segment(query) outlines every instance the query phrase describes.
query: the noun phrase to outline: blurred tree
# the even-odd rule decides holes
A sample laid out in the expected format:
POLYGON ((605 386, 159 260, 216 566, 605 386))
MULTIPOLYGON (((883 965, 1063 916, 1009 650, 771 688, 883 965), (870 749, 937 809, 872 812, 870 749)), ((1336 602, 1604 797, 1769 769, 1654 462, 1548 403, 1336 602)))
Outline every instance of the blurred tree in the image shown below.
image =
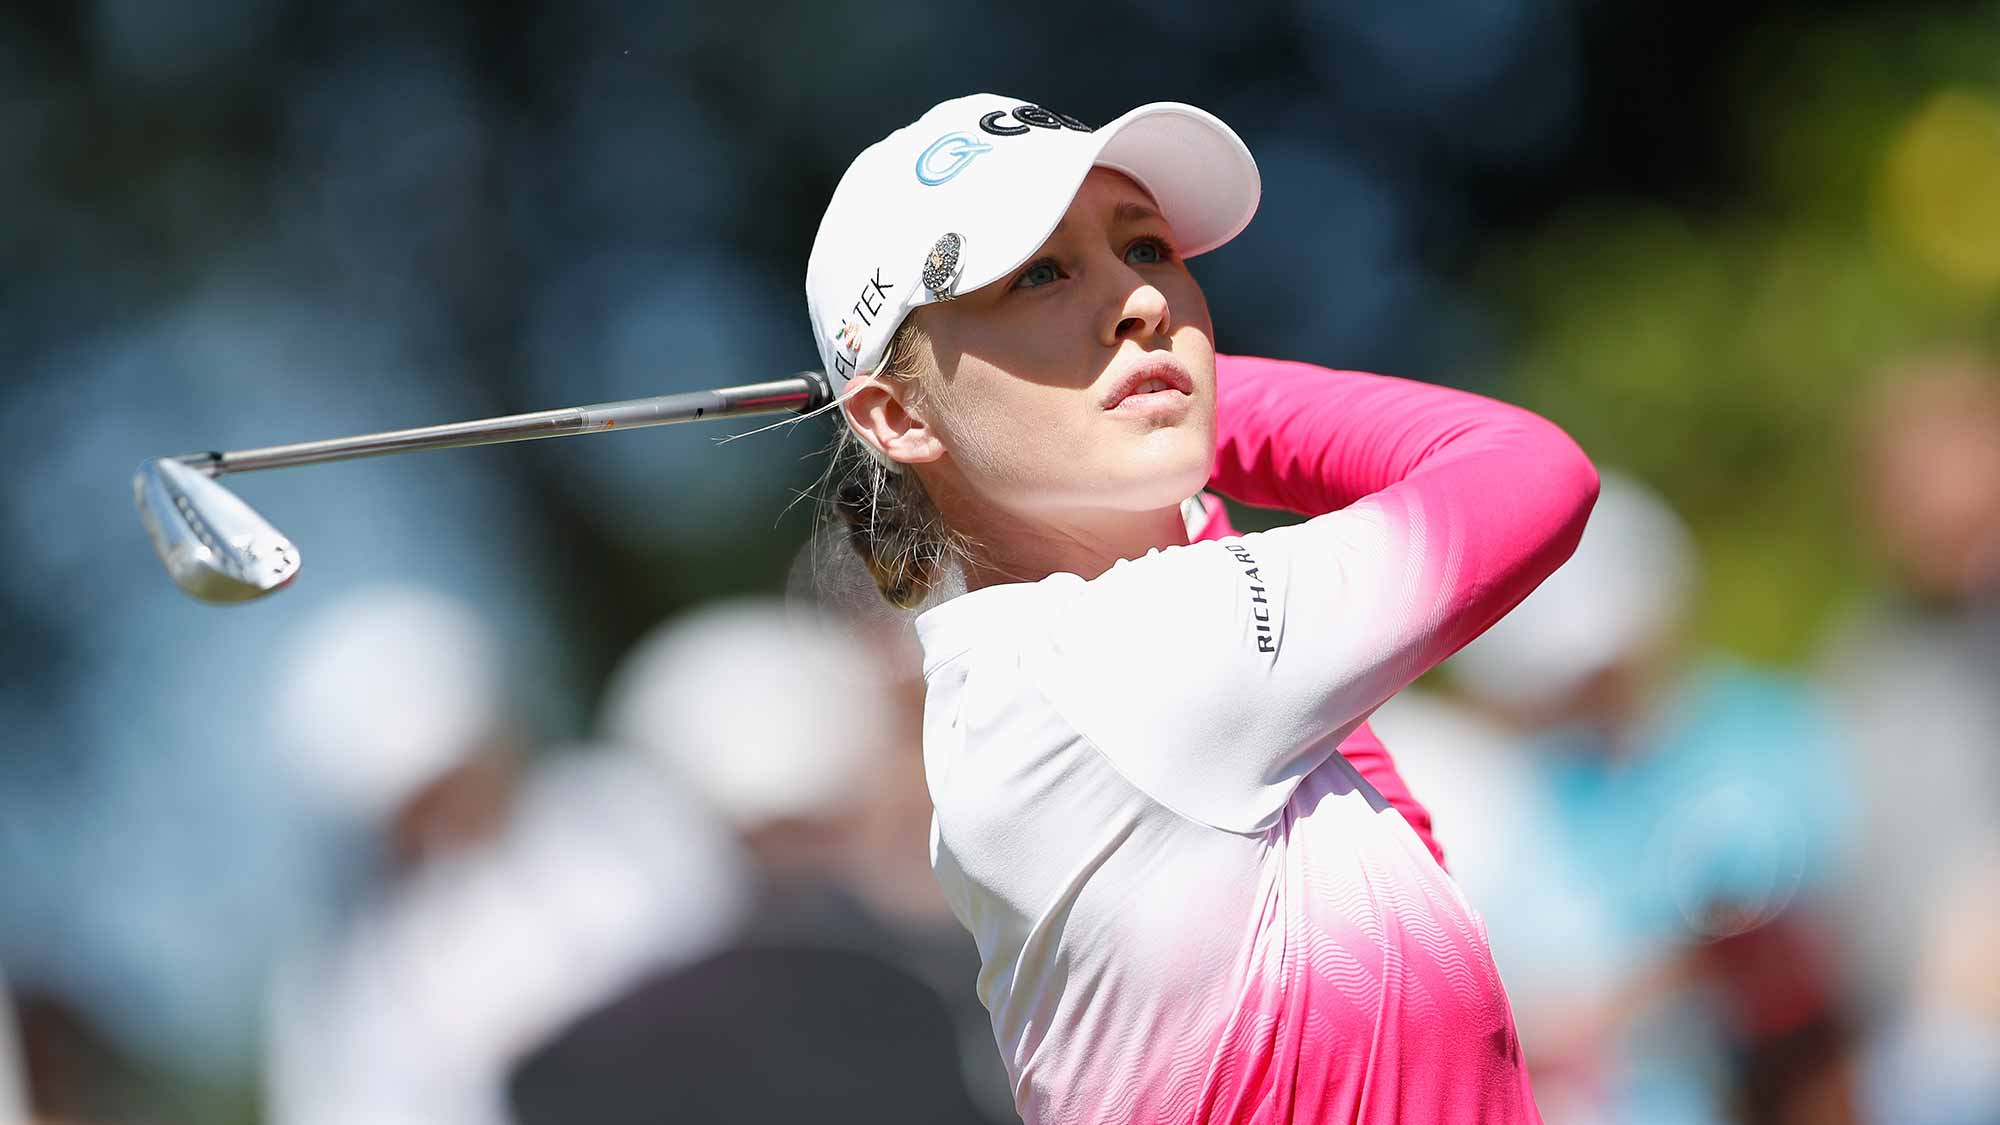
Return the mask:
POLYGON ((1661 486, 1694 524, 1707 557, 1703 637, 1758 659, 1795 659, 1865 570, 1849 515, 1847 468, 1856 389, 1875 368, 1903 353, 1942 340, 1995 341, 2000 319, 2000 99, 1991 60, 2000 56, 2000 21, 1985 12, 1912 21, 1902 12, 1871 11, 1819 26, 1785 22, 1765 27, 1742 54, 1734 128, 1748 156, 1746 190, 1725 206, 1706 208, 1630 198, 1592 201, 1566 209, 1495 256, 1481 274, 1488 289, 1516 318, 1509 393, 1567 426, 1593 455, 1661 486))

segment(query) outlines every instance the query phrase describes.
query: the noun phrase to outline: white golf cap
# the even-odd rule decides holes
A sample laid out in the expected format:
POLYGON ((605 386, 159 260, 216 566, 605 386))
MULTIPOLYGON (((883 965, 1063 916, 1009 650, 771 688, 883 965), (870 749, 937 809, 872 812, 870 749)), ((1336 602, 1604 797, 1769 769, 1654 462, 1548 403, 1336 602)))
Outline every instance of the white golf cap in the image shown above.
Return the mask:
POLYGON ((471 756, 506 723, 506 694, 499 641, 474 607, 443 594, 415 587, 381 586, 354 591, 310 613, 288 632, 272 699, 272 733, 303 780, 347 814, 365 820, 376 820, 471 756))
POLYGON ((891 729, 885 725, 894 703, 878 667, 879 656, 850 630, 803 607, 789 609, 775 598, 715 602, 652 630, 621 661, 606 692, 601 723, 608 740, 651 756, 733 826, 744 830, 787 819, 808 819, 841 814, 862 797, 891 729))
POLYGON ((1226 243, 1248 224, 1260 200, 1260 179, 1254 160, 1240 138, 1216 117, 1190 105, 1168 102, 1146 104, 1095 130, 1072 117, 1008 96, 976 94, 944 102, 862 152, 847 169, 823 217, 806 270, 809 316, 825 369, 838 395, 853 375, 877 370, 894 333, 911 309, 979 289, 1025 263, 1058 225, 1091 167, 1103 166, 1128 175, 1151 195, 1173 229, 1182 256, 1200 254, 1226 243))

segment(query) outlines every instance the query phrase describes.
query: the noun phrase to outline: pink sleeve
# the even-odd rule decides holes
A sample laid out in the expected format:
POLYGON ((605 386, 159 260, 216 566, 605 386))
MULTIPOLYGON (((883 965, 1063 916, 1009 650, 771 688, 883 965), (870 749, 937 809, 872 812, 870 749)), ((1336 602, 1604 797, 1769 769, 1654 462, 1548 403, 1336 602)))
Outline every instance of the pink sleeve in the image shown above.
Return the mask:
MULTIPOLYGON (((1340 744, 1339 752, 1402 816, 1422 841, 1441 867, 1446 867, 1444 851, 1436 838, 1431 813, 1415 797, 1400 775, 1390 753, 1369 724, 1365 722, 1340 744)), ((1212 497, 1204 495, 1200 499, 1207 514, 1204 522, 1192 537, 1193 541, 1211 541, 1235 535, 1226 508, 1212 497)))
POLYGON ((1218 356, 1217 451, 1211 486, 1240 501, 1316 516, 1343 508, 1366 496, 1434 567, 1435 602, 1410 674, 1444 660, 1516 605, 1572 553, 1596 496, 1598 476, 1585 455, 1559 428, 1531 413, 1484 397, 1408 380, 1267 359, 1218 356))

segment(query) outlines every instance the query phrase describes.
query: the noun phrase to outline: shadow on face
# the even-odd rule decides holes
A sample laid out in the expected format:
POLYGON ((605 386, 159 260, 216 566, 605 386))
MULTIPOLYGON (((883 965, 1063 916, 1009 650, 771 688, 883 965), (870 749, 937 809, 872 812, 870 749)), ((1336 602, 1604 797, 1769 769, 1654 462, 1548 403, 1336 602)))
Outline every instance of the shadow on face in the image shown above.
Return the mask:
POLYGON ((1215 356, 1206 298, 1179 255, 1172 227, 1142 186, 1121 173, 1099 167, 1088 175, 1059 224, 1027 262, 1003 278, 951 302, 924 307, 912 315, 929 339, 935 369, 930 419, 938 447, 933 461, 920 467, 927 484, 970 495, 1023 520, 1087 521, 1091 512, 1136 513, 1171 508, 1203 486, 1213 453, 1215 356), (1133 379, 1159 377, 1155 392, 1124 397, 1133 379))

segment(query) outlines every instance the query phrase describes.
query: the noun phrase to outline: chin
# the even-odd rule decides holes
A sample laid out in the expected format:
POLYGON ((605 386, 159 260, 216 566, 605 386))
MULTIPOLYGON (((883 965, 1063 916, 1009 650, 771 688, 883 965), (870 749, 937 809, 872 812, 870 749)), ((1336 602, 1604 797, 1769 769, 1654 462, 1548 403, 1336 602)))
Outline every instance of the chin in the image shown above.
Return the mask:
POLYGON ((1149 439, 1099 478, 1110 483, 1116 509, 1140 513, 1175 506, 1207 486, 1213 460, 1212 441, 1208 435, 1178 429, 1150 434, 1149 439))

